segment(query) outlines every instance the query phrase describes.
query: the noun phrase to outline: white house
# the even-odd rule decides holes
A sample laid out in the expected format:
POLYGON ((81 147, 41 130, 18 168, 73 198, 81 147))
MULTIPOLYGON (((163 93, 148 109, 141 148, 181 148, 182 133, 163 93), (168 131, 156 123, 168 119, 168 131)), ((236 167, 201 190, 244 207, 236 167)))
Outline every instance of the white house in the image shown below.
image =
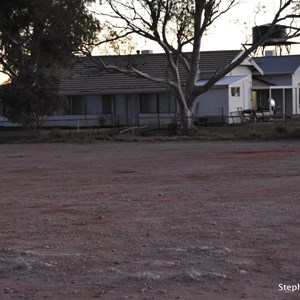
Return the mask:
MULTIPOLYGON (((172 122, 178 118, 178 110, 176 98, 169 87, 143 78, 133 77, 99 68, 96 64, 98 58, 94 56, 93 60, 86 58, 78 58, 72 66, 62 71, 62 79, 60 87, 60 93, 66 97, 66 105, 53 116, 49 116, 45 125, 50 126, 76 126, 79 122, 81 126, 88 126, 103 125, 107 126, 126 125, 148 125, 150 124, 161 125, 172 122)), ((132 66, 154 77, 172 77, 166 55, 161 53, 157 54, 143 52, 137 55, 107 56, 100 57, 108 64, 125 67, 132 66)), ((207 76, 218 69, 222 69, 234 59, 241 52, 238 50, 230 51, 209 51, 201 52, 200 66, 202 75, 207 76)), ((183 88, 187 77, 185 67, 179 64, 183 88)), ((190 53, 185 53, 187 60, 189 59, 190 53)), ((239 93, 244 93, 242 86, 239 93)))
POLYGON ((261 107, 268 106, 268 99, 275 99, 275 108, 278 114, 288 117, 298 115, 300 114, 300 91, 299 93, 300 85, 300 55, 271 56, 258 57, 254 58, 255 61, 263 71, 264 75, 259 74, 256 72, 253 77, 253 99, 255 107, 261 107))
MULTIPOLYGON (((241 121, 237 112, 241 110, 242 111, 249 109, 253 109, 252 88, 252 74, 253 70, 262 75, 263 71, 252 59, 248 58, 244 60, 245 61, 220 80, 209 90, 197 98, 196 117, 201 118, 206 118, 208 122, 237 123, 241 121)), ((198 85, 204 85, 208 79, 202 79, 197 82, 198 85)))
MULTIPOLYGON (((61 70, 60 92, 65 98, 65 103, 55 114, 47 118, 45 126, 100 126, 135 125, 155 124, 160 125, 174 121, 178 116, 178 110, 176 98, 168 86, 145 79, 133 77, 99 68, 96 64, 98 57, 92 59, 79 57, 68 67, 61 70)), ((269 98, 275 98, 276 107, 282 107, 286 115, 299 114, 300 56, 283 56, 248 58, 241 64, 219 81, 208 91, 197 98, 195 117, 203 117, 212 121, 233 123, 236 112, 240 110, 255 109, 266 105, 269 98)), ((104 56, 100 57, 108 64, 129 67, 133 66, 150 75, 165 78, 172 75, 165 54, 142 53, 141 54, 117 56, 104 56)), ((218 70, 222 70, 242 53, 238 50, 226 51, 206 51, 201 53, 198 85, 202 85, 218 70)), ((184 65, 180 65, 183 87, 187 77, 184 65)), ((0 111, 0 126, 12 125, 2 116, 0 111)), ((190 54, 186 53, 187 61, 190 54)), ((0 110, 3 109, 0 102, 0 110)))
MULTIPOLYGON (((198 97, 196 108, 196 117, 207 118, 208 122, 227 123, 238 122, 240 121, 237 114, 233 114, 240 109, 244 110, 252 107, 251 96, 251 80, 246 76, 225 76, 214 85, 214 87, 198 97), (234 117, 238 117, 235 121, 234 117)), ((204 85, 208 80, 201 80, 196 83, 199 85, 204 85)))

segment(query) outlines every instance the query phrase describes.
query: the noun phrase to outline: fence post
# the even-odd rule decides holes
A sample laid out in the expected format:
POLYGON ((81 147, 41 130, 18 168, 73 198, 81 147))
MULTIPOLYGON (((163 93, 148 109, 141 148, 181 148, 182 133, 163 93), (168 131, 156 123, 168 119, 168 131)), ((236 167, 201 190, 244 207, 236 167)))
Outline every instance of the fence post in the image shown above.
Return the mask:
POLYGON ((77 131, 79 134, 80 130, 80 120, 78 120, 77 123, 77 131))
POLYGON ((222 120, 221 118, 222 122, 221 120, 222 126, 224 126, 224 107, 222 107, 221 109, 222 117, 221 115, 222 120))
POLYGON ((135 127, 134 123, 135 125, 135 120, 133 117, 132 122, 132 133, 133 135, 135 131, 134 130, 134 125, 135 127))

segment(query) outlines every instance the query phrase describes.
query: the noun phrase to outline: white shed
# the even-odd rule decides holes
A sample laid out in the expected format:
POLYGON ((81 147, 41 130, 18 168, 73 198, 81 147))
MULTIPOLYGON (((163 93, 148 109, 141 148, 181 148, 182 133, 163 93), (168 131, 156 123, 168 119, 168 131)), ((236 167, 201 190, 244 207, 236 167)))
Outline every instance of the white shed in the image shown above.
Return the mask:
MULTIPOLYGON (((234 121, 233 114, 239 110, 252 109, 251 92, 251 85, 252 83, 251 76, 225 76, 220 80, 209 90, 197 98, 196 110, 195 117, 203 117, 207 118, 209 122, 218 122, 233 123, 234 121)), ((200 86, 205 84, 208 80, 201 80, 196 83, 200 86)))

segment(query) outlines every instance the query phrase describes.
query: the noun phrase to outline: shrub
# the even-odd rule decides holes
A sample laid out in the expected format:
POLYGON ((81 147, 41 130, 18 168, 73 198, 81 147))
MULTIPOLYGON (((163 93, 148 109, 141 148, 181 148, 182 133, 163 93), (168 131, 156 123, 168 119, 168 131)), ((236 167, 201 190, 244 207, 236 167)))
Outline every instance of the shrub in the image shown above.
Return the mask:
POLYGON ((300 138, 300 128, 297 128, 293 130, 291 134, 292 137, 295 138, 300 138))
POLYGON ((286 134, 288 132, 286 128, 283 126, 276 126, 275 129, 275 133, 282 134, 286 134))

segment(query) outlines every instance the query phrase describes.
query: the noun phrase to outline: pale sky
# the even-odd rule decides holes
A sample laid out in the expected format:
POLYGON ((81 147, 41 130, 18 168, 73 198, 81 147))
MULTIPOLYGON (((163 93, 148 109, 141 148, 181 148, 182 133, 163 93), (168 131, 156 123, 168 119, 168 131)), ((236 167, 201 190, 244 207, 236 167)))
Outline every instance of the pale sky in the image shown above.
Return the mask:
MULTIPOLYGON (((206 37, 202 41, 201 50, 237 50, 242 48, 242 44, 252 42, 252 27, 269 23, 273 20, 276 11, 278 10, 279 0, 240 0, 240 4, 233 8, 214 23, 210 28, 206 37), (255 17, 255 12, 257 9, 258 5, 265 6, 255 17)), ((291 54, 300 54, 300 46, 294 44, 291 49, 291 54)), ((155 52, 161 52, 161 50, 151 43, 150 48, 153 47, 155 52)), ((300 42, 298 38, 297 42, 300 42)))
MULTIPOLYGON (((252 27, 269 23, 271 22, 277 10, 278 10, 279 0, 241 0, 239 5, 233 8, 230 12, 223 16, 218 21, 213 28, 209 31, 208 35, 202 44, 202 50, 211 50, 240 49, 242 43, 248 42, 246 37, 250 38, 249 42, 251 43, 252 39, 251 35, 252 33, 252 27), (259 4, 261 6, 265 6, 255 18, 255 12, 259 4)), ((299 46, 294 45, 291 49, 291 53, 296 54, 300 54, 299 46)))
MULTIPOLYGON (((277 9, 279 0, 240 0, 241 3, 219 19, 210 30, 202 42, 202 46, 201 50, 232 50, 241 49, 241 44, 246 42, 247 36, 250 37, 249 43, 251 40, 252 26, 270 23, 277 9), (266 7, 254 19, 254 12, 259 2, 261 6, 265 5, 266 7)), ((147 49, 151 49, 155 52, 163 52, 154 44, 146 44, 141 38, 138 47, 140 50, 147 49)), ((300 45, 293 45, 291 49, 291 54, 300 54, 300 45)), ((0 83, 4 78, 0 72, 0 83)), ((300 38, 296 41, 300 42, 300 38)))

